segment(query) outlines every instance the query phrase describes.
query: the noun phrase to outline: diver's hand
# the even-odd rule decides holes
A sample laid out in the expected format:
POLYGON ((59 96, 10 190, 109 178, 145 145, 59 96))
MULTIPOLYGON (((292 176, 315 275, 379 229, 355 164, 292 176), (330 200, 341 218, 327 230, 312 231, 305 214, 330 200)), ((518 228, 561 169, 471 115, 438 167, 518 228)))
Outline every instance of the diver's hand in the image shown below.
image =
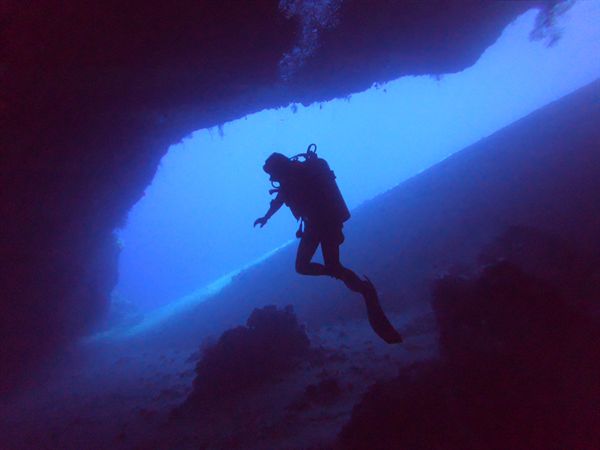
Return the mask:
POLYGON ((267 223, 267 219, 266 217, 262 217, 257 219, 256 220, 254 223, 254 227, 256 227, 256 225, 260 225, 261 229, 267 223))

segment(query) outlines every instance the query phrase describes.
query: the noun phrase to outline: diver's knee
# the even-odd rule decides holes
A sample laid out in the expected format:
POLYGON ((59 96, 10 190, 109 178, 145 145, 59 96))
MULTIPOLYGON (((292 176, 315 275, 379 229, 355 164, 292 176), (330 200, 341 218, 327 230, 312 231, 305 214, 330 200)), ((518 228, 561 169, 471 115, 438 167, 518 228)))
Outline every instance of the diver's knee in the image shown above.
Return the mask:
POLYGON ((296 261, 295 268, 295 269, 298 274, 305 275, 308 273, 308 264, 305 262, 300 261, 296 261))
POLYGON ((328 265, 324 265, 331 276, 337 279, 342 279, 344 276, 345 272, 343 266, 339 265, 334 265, 330 264, 328 265))

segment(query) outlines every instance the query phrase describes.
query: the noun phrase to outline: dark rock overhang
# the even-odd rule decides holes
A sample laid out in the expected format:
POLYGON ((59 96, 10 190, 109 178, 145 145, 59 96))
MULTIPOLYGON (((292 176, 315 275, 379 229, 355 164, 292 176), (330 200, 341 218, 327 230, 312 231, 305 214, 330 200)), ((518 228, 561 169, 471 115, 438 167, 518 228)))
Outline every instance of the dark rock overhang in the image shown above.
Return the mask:
POLYGON ((85 331, 106 308, 108 294, 116 282, 117 249, 111 231, 123 221, 128 210, 142 195, 167 147, 196 129, 214 126, 262 109, 297 102, 308 103, 340 97, 407 74, 438 74, 459 71, 473 64, 513 18, 533 6, 551 8, 555 1, 481 2, 363 0, 329 1, 333 8, 325 19, 312 17, 321 1, 218 1, 184 0, 173 3, 161 1, 43 1, 9 1, 0 6, 0 194, 2 271, 0 275, 0 366, 4 380, 14 380, 27 364, 85 331), (306 37, 306 33, 318 33, 318 42, 306 37))

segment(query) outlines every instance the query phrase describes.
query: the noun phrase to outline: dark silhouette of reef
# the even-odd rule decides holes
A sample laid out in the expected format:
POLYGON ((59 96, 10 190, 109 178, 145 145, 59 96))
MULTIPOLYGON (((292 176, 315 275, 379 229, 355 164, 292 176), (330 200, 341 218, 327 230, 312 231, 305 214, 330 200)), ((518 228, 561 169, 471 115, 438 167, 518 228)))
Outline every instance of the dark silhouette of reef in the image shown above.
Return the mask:
POLYGON ((600 253, 595 249, 591 252, 576 248, 567 240, 537 228, 526 226, 511 226, 496 239, 484 248, 478 258, 479 264, 486 265, 504 261, 509 262, 519 267, 525 272, 537 278, 545 280, 551 287, 562 295, 594 311, 600 308, 600 278, 600 253))
POLYGON ((167 148, 198 128, 212 127, 263 109, 298 102, 308 103, 339 97, 406 74, 438 74, 458 71, 473 64, 512 19, 534 5, 550 8, 556 1, 488 2, 450 2, 346 1, 325 26, 317 16, 296 14, 291 3, 277 0, 239 1, 178 1, 176 5, 157 0, 119 2, 7 1, 0 3, 0 149, 0 214, 2 221, 0 248, 3 269, 0 273, 0 391, 27 381, 33 364, 84 333, 106 312, 109 294, 116 282, 118 246, 111 232, 122 223, 128 210, 141 198, 167 148), (281 62, 297 51, 308 58, 283 78, 281 62), (319 28, 319 42, 302 42, 306 26, 319 28), (302 50, 309 43, 314 52, 302 50))
MULTIPOLYGON (((379 448, 412 449, 591 449, 600 446, 600 414, 597 407, 600 401, 600 321, 572 290, 556 284, 558 273, 561 281, 571 281, 585 291, 584 285, 600 267, 592 261, 573 267, 562 256, 577 254, 560 240, 533 229, 512 228, 494 244, 496 252, 515 255, 514 243, 519 241, 519 253, 531 261, 537 260, 539 272, 551 275, 547 280, 527 273, 508 258, 492 263, 470 278, 447 276, 437 281, 433 288, 433 306, 439 330, 440 359, 402 371, 397 379, 375 385, 354 409, 352 418, 340 434, 340 447, 353 449, 366 448, 376 440, 379 448), (539 248, 540 242, 555 244, 539 248)), ((588 298, 598 305, 600 297, 588 298)))
POLYGON ((193 384, 193 390, 186 401, 184 408, 206 408, 217 402, 238 397, 254 387, 274 382, 294 368, 300 361, 308 356, 310 349, 310 343, 303 326, 299 324, 291 306, 279 309, 272 305, 255 309, 247 320, 247 325, 235 327, 224 332, 216 343, 205 348, 202 357, 196 365, 196 377, 193 384))

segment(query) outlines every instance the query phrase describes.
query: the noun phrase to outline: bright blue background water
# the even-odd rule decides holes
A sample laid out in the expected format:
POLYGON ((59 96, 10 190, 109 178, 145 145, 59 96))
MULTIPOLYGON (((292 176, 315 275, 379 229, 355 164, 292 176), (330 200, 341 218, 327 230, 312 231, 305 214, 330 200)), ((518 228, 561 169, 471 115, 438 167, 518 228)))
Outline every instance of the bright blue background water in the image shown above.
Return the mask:
POLYGON ((338 182, 351 208, 425 169, 440 160, 542 106, 600 77, 600 1, 579 1, 560 18, 563 37, 553 46, 528 39, 537 13, 530 10, 507 28, 497 43, 488 49, 473 67, 438 79, 431 77, 406 77, 343 99, 304 107, 300 106, 264 111, 224 125, 221 129, 201 130, 170 148, 144 198, 131 210, 126 228, 118 231, 123 247, 119 266, 120 278, 115 294, 148 310, 168 303, 254 260, 293 237, 296 226, 290 213, 283 209, 264 229, 252 229, 252 222, 267 210, 269 183, 261 168, 265 158, 275 150, 290 155, 303 151, 310 142, 318 143, 320 155, 328 160, 338 176, 338 182))

